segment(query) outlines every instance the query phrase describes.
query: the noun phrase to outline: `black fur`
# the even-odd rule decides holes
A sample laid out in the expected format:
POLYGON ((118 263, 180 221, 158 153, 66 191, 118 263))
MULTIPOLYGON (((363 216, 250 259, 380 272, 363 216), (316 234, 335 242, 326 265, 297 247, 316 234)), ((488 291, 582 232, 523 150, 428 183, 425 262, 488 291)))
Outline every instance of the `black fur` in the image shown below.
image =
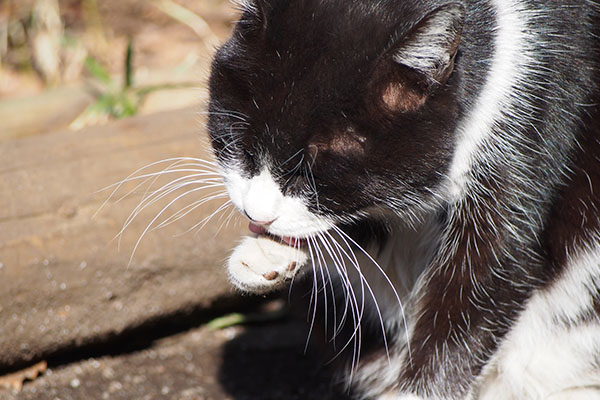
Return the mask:
MULTIPOLYGON (((519 105, 493 127, 495 136, 504 138, 511 153, 495 142, 488 145, 493 156, 473 166, 466 196, 452 203, 440 193, 458 141, 457 124, 467 116, 487 78, 494 51, 495 14, 489 0, 453 2, 438 0, 258 0, 253 9, 245 11, 230 40, 217 53, 212 70, 209 126, 217 158, 238 157, 248 177, 258 173, 266 158, 273 165, 285 194, 311 197, 315 188, 319 199, 309 205, 313 213, 328 216, 345 225, 369 218, 373 210, 387 209, 414 222, 427 212, 442 215, 443 233, 439 250, 427 272, 427 281, 413 306, 416 324, 411 338, 412 362, 405 366, 395 388, 427 397, 436 395, 451 399, 464 397, 533 292, 559 278, 566 262, 566 251, 600 229, 598 218, 600 183, 599 77, 599 2, 580 0, 523 0, 534 16, 531 28, 538 33, 535 81, 514 83, 528 103, 519 105), (393 58, 424 20, 445 7, 460 9, 460 43, 445 81, 437 83, 419 70, 395 62, 393 58), (244 115, 248 124, 238 143, 222 133, 237 121, 219 113, 228 109, 244 115), (304 168, 293 169, 300 161, 304 168)), ((363 225, 346 228, 358 238, 363 225)), ((383 243, 383 233, 368 237, 383 243)))

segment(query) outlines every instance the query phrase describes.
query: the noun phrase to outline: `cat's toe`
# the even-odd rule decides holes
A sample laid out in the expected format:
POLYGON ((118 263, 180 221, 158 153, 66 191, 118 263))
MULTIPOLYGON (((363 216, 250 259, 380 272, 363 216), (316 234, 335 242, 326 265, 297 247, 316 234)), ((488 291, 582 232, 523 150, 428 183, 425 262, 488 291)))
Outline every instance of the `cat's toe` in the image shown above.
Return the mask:
POLYGON ((231 282, 242 291, 259 294, 263 294, 281 288, 297 274, 307 262, 308 256, 305 250, 294 248, 265 236, 257 237, 246 237, 239 246, 235 249, 228 262, 228 271, 231 282))

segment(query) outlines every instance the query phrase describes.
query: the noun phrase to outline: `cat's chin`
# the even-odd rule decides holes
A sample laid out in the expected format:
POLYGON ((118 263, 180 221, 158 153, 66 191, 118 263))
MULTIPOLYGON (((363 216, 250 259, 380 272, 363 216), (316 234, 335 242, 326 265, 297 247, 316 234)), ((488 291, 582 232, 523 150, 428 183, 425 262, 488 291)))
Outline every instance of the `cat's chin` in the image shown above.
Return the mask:
POLYGON ((259 236, 257 237, 246 237, 236 248, 230 257, 228 263, 228 271, 230 280, 236 287, 245 292, 256 294, 265 294, 284 287, 297 275, 303 270, 309 258, 306 249, 291 246, 277 239, 267 236, 259 236))

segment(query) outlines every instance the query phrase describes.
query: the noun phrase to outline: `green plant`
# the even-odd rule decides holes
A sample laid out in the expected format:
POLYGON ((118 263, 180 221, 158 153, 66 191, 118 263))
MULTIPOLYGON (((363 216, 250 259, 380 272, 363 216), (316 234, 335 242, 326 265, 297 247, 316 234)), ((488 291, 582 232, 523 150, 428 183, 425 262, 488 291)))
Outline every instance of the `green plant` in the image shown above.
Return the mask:
POLYGON ((85 63, 86 68, 93 78, 94 78, 102 85, 104 90, 100 90, 97 94, 97 99, 95 103, 90 106, 92 111, 98 113, 105 114, 113 118, 122 118, 129 117, 137 113, 141 99, 136 90, 132 88, 133 79, 132 54, 133 45, 130 40, 127 47, 127 54, 125 58, 124 73, 124 83, 120 85, 112 79, 110 75, 107 71, 97 60, 90 56, 87 57, 85 63))
POLYGON ((117 119, 129 117, 137 114, 144 99, 150 93, 161 90, 173 89, 196 86, 196 84, 187 82, 172 84, 162 84, 137 87, 134 84, 134 69, 133 64, 134 48, 133 41, 130 40, 127 47, 123 69, 123 82, 121 83, 113 79, 105 67, 97 60, 89 55, 86 59, 85 67, 96 83, 94 94, 97 100, 87 108, 70 126, 75 129, 111 119, 117 119))

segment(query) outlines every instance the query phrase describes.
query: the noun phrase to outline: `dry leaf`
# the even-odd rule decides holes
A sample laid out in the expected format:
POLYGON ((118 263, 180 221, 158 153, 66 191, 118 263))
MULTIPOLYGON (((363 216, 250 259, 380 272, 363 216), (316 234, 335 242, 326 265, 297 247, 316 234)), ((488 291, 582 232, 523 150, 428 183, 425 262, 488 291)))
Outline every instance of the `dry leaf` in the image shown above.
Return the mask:
POLYGON ((16 392, 20 392, 23 386, 24 381, 29 380, 33 380, 41 374, 47 370, 47 361, 42 361, 34 365, 25 369, 9 374, 0 377, 0 388, 11 389, 16 392))

